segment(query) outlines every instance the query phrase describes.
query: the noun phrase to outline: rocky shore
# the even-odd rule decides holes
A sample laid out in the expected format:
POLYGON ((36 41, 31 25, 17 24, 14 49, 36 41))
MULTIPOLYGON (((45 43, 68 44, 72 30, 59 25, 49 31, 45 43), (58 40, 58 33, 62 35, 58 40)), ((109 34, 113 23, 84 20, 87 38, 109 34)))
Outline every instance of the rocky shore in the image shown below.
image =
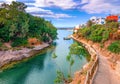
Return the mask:
POLYGON ((26 58, 33 56, 35 54, 36 54, 41 50, 48 47, 50 45, 46 43, 42 43, 41 45, 38 45, 33 48, 29 49, 31 48, 23 48, 19 50, 12 50, 4 51, 0 51, 0 68, 3 67, 3 66, 15 61, 18 61, 23 59, 26 58))

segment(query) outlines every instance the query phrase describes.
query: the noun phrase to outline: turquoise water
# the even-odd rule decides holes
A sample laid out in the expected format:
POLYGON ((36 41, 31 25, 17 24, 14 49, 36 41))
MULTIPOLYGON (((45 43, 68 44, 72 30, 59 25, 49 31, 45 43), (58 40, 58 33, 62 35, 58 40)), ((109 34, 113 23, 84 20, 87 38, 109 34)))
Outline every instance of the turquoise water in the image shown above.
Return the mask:
MULTIPOLYGON (((60 69, 65 73, 63 74, 67 75, 69 72, 69 64, 66 60, 66 56, 68 55, 69 51, 69 47, 73 42, 73 40, 63 40, 63 37, 65 37, 73 33, 71 31, 63 30, 58 30, 58 38, 60 38, 56 40, 56 44, 55 48, 51 48, 47 49, 45 53, 38 55, 32 58, 25 62, 19 63, 21 64, 18 64, 12 68, 7 70, 3 72, 0 72, 0 84, 54 84, 54 81, 56 77, 56 71, 60 69), (52 58, 52 56, 53 52, 54 54, 55 52, 58 57, 55 59, 52 58)), ((72 75, 73 75, 75 71, 79 70, 87 61, 85 57, 83 56, 81 60, 76 56, 75 58, 75 62, 73 66, 72 67, 72 75)))

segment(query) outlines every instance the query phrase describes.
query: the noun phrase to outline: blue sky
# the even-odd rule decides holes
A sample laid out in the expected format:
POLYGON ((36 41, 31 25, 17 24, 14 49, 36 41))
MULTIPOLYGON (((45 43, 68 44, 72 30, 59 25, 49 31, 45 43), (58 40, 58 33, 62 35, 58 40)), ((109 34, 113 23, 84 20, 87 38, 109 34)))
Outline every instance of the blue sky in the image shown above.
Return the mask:
POLYGON ((119 14, 120 12, 120 1, 118 0, 0 0, 0 3, 4 2, 9 3, 11 3, 11 1, 17 1, 25 3, 25 4, 29 7, 25 10, 29 13, 35 16, 41 17, 45 18, 45 19, 50 21, 57 27, 73 27, 78 24, 82 24, 89 20, 89 18, 93 16, 104 17, 110 14, 119 14))

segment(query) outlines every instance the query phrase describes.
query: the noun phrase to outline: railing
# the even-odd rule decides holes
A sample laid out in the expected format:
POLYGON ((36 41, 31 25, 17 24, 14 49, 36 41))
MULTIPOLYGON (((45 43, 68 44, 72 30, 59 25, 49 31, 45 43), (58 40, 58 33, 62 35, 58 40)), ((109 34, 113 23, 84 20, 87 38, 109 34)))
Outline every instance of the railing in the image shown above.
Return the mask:
POLYGON ((87 72, 86 79, 84 84, 92 84, 92 81, 95 75, 96 69, 97 71, 98 63, 98 56, 96 56, 96 58, 92 66, 87 72))
POLYGON ((87 72, 87 75, 86 75, 85 83, 84 84, 92 84, 93 81, 93 79, 95 76, 98 67, 98 63, 99 63, 99 58, 98 58, 99 57, 98 54, 96 51, 91 45, 85 45, 86 48, 88 48, 88 50, 90 54, 93 54, 93 55, 91 56, 91 60, 94 60, 93 63, 91 67, 87 72), (93 53, 94 53, 94 54, 93 53), (94 57, 95 57, 95 58, 94 57))
MULTIPOLYGON (((95 49, 94 51, 94 48, 90 45, 89 45, 86 43, 85 43, 81 42, 82 43, 83 43, 83 46, 88 50, 91 55, 91 61, 89 63, 90 65, 92 62, 92 65, 91 65, 89 71, 88 69, 87 73, 84 84, 92 84, 94 76, 95 76, 98 66, 99 62, 98 54, 97 53, 95 49)), ((80 42, 78 39, 77 39, 72 36, 70 37, 79 42, 80 42)))
POLYGON ((94 48, 90 45, 84 43, 84 45, 88 50, 91 55, 91 59, 90 64, 91 64, 93 65, 89 67, 91 68, 87 71, 87 73, 84 84, 92 84, 93 80, 94 77, 98 67, 99 59, 98 61, 98 56, 96 50, 94 50, 94 48))

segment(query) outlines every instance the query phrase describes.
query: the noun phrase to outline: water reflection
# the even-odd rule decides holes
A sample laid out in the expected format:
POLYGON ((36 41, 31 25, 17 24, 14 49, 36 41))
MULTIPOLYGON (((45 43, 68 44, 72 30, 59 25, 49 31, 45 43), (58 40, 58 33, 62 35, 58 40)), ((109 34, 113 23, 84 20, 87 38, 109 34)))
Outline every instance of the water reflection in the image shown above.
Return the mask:
MULTIPOLYGON (((59 39, 56 40, 56 46, 55 48, 51 48, 47 49, 45 53, 38 55, 34 57, 33 57, 25 62, 23 62, 19 64, 18 63, 15 67, 0 73, 0 84, 54 84, 54 81, 56 77, 56 72, 59 68, 59 66, 66 76, 68 73, 69 64, 66 60, 66 57, 69 53, 69 48, 70 46, 73 42, 73 40, 63 40, 63 37, 67 36, 71 34, 72 34, 72 32, 64 30, 60 30, 59 29, 58 34, 59 39), (56 58, 58 59, 53 60, 52 57, 52 53, 53 53, 55 52, 58 57, 56 58)), ((81 61, 80 59, 79 61, 77 56, 75 56, 75 63, 72 67, 72 73, 73 75, 75 71, 78 70, 87 62, 85 57, 82 57, 81 61)))
POLYGON ((10 69, 5 71, 6 72, 0 73, 0 84, 21 84, 21 82, 24 82, 28 74, 31 73, 32 69, 36 69, 34 68, 41 70, 44 68, 44 60, 46 56, 45 54, 42 54, 41 57, 37 57, 37 56, 34 58, 29 60, 29 61, 21 63, 18 65, 17 65, 14 67, 10 69))

